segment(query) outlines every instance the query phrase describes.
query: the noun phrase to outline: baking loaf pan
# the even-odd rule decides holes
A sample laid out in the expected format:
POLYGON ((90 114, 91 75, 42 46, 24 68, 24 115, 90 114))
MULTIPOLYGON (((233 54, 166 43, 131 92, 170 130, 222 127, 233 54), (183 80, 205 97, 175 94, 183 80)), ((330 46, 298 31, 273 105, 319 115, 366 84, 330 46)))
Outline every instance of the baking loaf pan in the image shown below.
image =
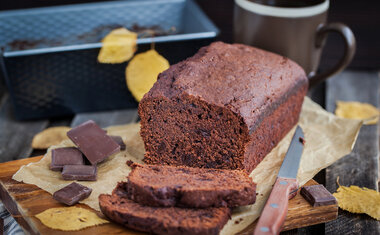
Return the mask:
POLYGON ((97 56, 101 45, 100 41, 111 30, 122 26, 142 32, 138 41, 138 49, 137 53, 149 50, 153 40, 155 44, 155 49, 173 64, 194 54, 202 46, 209 44, 218 35, 218 30, 215 26, 192 0, 128 0, 74 5, 9 11, 0 12, 0 66, 13 103, 16 118, 23 120, 70 115, 75 113, 119 109, 137 108, 137 103, 127 89, 125 81, 125 73, 126 63, 120 64, 101 64, 97 62, 97 56), (145 28, 155 31, 155 36, 144 36, 145 28))

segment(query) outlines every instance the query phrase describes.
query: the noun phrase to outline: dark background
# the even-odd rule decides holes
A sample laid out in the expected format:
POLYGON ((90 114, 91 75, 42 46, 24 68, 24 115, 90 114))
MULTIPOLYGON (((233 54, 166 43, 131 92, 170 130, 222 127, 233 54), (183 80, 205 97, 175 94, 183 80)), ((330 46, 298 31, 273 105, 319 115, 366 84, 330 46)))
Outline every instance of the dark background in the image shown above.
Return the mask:
MULTIPOLYGON (((357 47, 356 54, 350 66, 351 68, 362 69, 380 69, 380 1, 360 0, 330 0, 330 5, 328 22, 341 22, 346 24, 352 29, 357 41, 357 47)), ((202 7, 205 12, 222 31, 221 39, 225 41, 232 41, 233 36, 232 31, 233 23, 232 21, 234 0, 197 0, 198 4, 202 7)), ((344 48, 342 39, 338 35, 330 34, 328 38, 321 61, 321 65, 322 69, 336 63, 342 54, 344 48)))
MULTIPOLYGON (((356 54, 349 68, 360 69, 380 69, 380 1, 366 0, 330 0, 329 22, 343 22, 349 26, 353 31, 357 40, 357 49, 356 54)), ((232 42, 233 10, 234 0, 196 0, 206 13, 219 28, 221 32, 219 39, 228 42, 232 42)), ((98 2, 98 0, 87 1, 83 0, 0 0, 0 10, 16 9, 37 7, 79 3, 98 2)), ((343 41, 338 35, 330 34, 323 55, 321 62, 321 68, 324 69, 335 63, 339 59, 342 54, 343 46, 343 41)))

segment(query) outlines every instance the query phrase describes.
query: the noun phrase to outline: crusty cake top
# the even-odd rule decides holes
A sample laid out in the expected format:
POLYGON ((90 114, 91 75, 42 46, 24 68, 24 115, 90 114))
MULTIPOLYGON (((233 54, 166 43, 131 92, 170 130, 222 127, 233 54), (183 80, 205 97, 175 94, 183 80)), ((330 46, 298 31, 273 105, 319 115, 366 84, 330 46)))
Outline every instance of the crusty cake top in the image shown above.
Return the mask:
POLYGON ((263 111, 267 111, 267 106, 271 107, 279 103, 297 87, 307 87, 308 82, 307 77, 303 69, 296 63, 285 57, 253 47, 240 44, 228 44, 221 42, 215 42, 207 46, 202 48, 193 56, 181 62, 171 66, 170 68, 159 75, 158 80, 144 98, 155 97, 161 97, 170 99, 184 94, 198 97, 208 103, 228 108, 242 117, 246 123, 249 129, 257 122, 263 111))

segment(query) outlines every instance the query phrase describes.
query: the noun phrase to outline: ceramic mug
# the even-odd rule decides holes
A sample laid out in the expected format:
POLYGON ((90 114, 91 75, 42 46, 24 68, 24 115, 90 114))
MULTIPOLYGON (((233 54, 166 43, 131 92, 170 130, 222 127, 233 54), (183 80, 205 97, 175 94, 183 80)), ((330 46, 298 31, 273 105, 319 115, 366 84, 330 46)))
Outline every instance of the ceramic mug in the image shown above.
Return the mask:
POLYGON ((351 61, 354 55, 356 47, 355 37, 349 27, 341 23, 327 23, 327 14, 329 6, 329 0, 235 0, 234 15, 234 42, 247 44, 283 55, 297 62, 305 71, 308 74, 310 87, 342 71, 351 61), (327 71, 317 74, 316 72, 318 68, 323 47, 325 43, 326 37, 329 32, 339 33, 344 38, 345 48, 343 56, 337 64, 327 71))

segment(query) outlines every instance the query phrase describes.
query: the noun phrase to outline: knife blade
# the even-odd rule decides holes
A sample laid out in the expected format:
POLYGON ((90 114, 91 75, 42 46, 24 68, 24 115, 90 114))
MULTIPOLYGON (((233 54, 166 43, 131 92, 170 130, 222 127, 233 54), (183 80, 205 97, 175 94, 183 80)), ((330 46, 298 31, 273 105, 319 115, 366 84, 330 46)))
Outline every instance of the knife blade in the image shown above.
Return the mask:
POLYGON ((303 129, 299 126, 297 126, 296 130, 289 147, 284 159, 281 167, 278 174, 278 177, 293 178, 295 179, 297 176, 298 169, 304 146, 303 142, 304 136, 303 129))
POLYGON ((301 157, 304 147, 304 134, 301 127, 297 126, 296 130, 284 159, 271 193, 265 205, 261 215, 254 231, 254 235, 270 235, 279 234, 284 223, 288 208, 288 200, 296 195, 298 187, 297 175, 301 157))

